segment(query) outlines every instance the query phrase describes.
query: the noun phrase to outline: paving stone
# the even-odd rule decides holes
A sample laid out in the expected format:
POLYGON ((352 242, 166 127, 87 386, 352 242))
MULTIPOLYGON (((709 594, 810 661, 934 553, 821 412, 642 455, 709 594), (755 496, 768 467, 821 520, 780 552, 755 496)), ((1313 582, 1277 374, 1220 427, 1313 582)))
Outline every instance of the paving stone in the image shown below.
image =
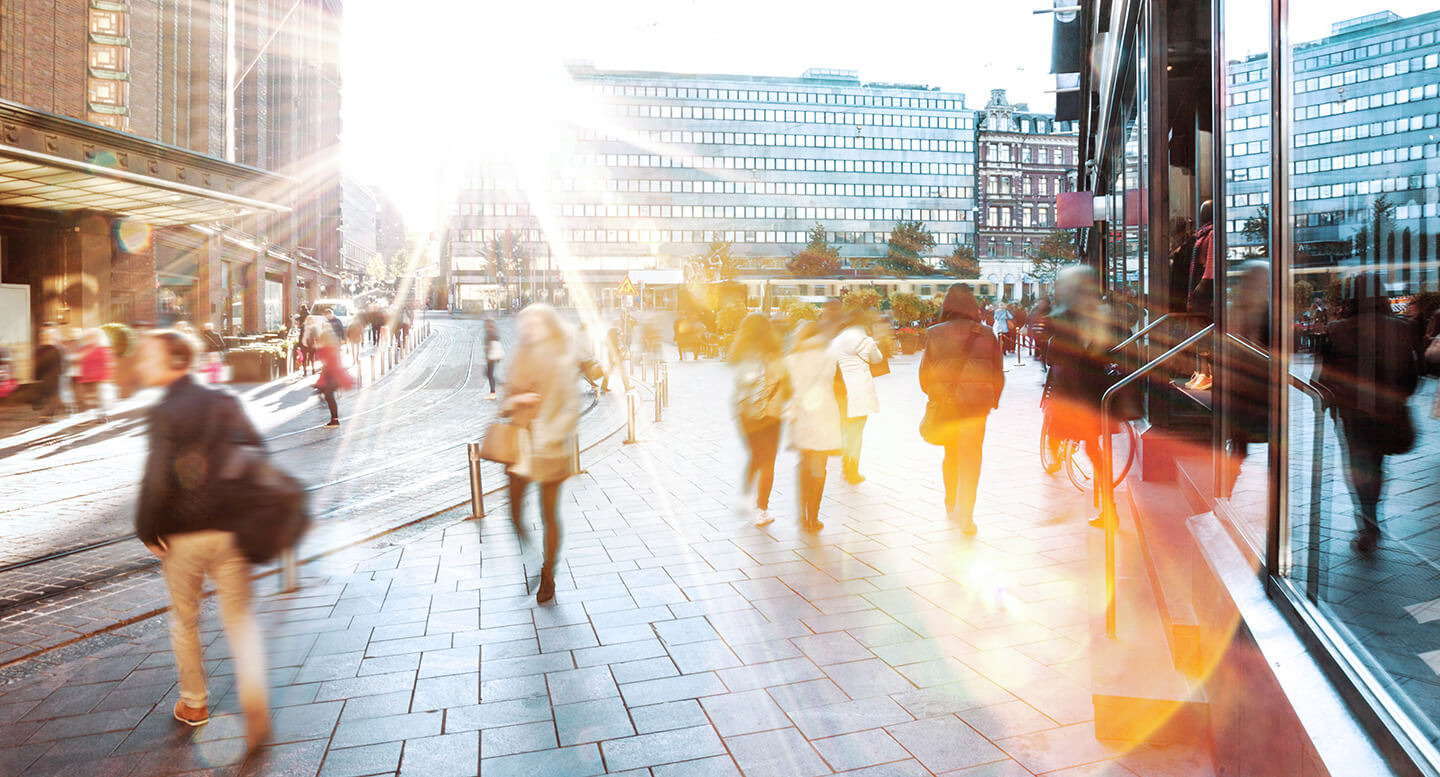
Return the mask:
POLYGON ((629 711, 637 733, 643 734, 704 725, 709 725, 709 721, 704 710, 696 700, 683 700, 647 706, 632 707, 629 711))
POLYGON ((487 777, 589 777, 605 773, 606 769, 601 759, 599 748, 592 743, 573 747, 482 759, 481 769, 487 777))
POLYGON ((555 727, 558 732, 560 744, 564 746, 634 736, 636 732, 623 701, 618 698, 604 698, 554 706, 555 727))
POLYGON ((601 744, 606 763, 612 769, 624 770, 720 755, 726 752, 725 746, 710 726, 696 726, 687 728, 641 735, 624 739, 614 739, 601 744))
POLYGON ((703 673, 624 684, 619 687, 627 705, 635 707, 683 699, 692 699, 710 695, 727 693, 727 688, 714 673, 703 673))
POLYGON ((479 772, 479 756, 480 744, 478 735, 473 732, 468 732, 405 740, 399 775, 403 777, 476 777, 479 772))
POLYGON ((437 677, 422 678, 416 682, 411 708, 415 712, 430 710, 438 710, 450 707, 460 707, 477 704, 480 700, 479 678, 474 674, 457 674, 437 677))
POLYGON ((556 725, 549 721, 544 721, 504 727, 481 730, 481 758, 491 758, 506 755, 552 749, 557 747, 556 725))
POLYGON ((609 668, 601 666, 553 672, 546 675, 551 703, 558 706, 585 700, 590 700, 620 695, 615 680, 609 668))
POLYGON ((446 715, 446 732, 496 728, 551 719, 551 708, 547 698, 540 697, 486 702, 480 704, 450 708, 446 715))
POLYGON ((952 715, 886 727, 888 732, 926 768, 938 773, 1005 759, 1007 755, 962 721, 952 715))
POLYGON ((441 733, 442 712, 419 712, 414 713, 348 721, 342 720, 336 728, 332 741, 333 747, 352 747, 435 735, 441 733))
POLYGON ((801 734, 793 727, 778 730, 725 738, 725 743, 735 760, 746 777, 808 777, 832 773, 830 769, 801 734))
POLYGON ((856 733, 814 740, 812 744, 829 765, 836 771, 846 771, 873 765, 910 759, 910 754, 883 729, 873 729, 856 733))
POLYGON ((654 766, 649 770, 655 777, 741 777, 741 773, 730 756, 716 756, 714 757, 654 766))
POLYGON ((789 713, 797 728, 809 739, 831 736, 874 728, 879 728, 912 720, 912 716, 889 698, 880 697, 794 710, 789 713))
POLYGON ((727 738, 738 735, 789 727, 791 722, 784 712, 764 690, 751 691, 707 697, 700 700, 713 725, 722 736, 727 738))

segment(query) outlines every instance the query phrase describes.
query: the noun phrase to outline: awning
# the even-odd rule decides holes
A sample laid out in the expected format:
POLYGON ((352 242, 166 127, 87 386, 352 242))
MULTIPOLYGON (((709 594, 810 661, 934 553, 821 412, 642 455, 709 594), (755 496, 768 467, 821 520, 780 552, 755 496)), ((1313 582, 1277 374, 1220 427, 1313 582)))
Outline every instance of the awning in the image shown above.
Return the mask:
POLYGON ((65 117, 39 111, 7 101, 0 101, 0 205, 58 211, 92 210, 162 226, 220 221, 262 212, 285 213, 290 208, 262 197, 264 192, 279 193, 286 188, 286 178, 65 117))

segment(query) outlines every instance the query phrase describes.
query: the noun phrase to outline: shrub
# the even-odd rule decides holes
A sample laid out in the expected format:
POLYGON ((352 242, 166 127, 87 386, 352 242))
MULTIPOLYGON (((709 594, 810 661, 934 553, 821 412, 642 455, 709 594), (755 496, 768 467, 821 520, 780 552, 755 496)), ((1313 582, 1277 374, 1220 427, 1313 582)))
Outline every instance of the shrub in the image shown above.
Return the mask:
POLYGON ((787 297, 782 299, 779 304, 778 309, 782 316, 786 319, 788 326, 793 327, 802 321, 814 321, 818 319, 819 313, 815 306, 794 298, 787 297))
POLYGON ((730 334, 736 331, 749 311, 743 304, 736 302, 721 309, 716 316, 716 323, 719 335, 730 334))
POLYGON ((881 295, 872 288, 862 288, 850 291, 843 296, 841 301, 844 311, 869 310, 879 309, 882 299, 881 295))
POLYGON ((890 309, 895 322, 902 327, 914 325, 918 322, 923 324, 926 320, 925 309, 927 304, 914 294, 898 292, 890 296, 890 309))

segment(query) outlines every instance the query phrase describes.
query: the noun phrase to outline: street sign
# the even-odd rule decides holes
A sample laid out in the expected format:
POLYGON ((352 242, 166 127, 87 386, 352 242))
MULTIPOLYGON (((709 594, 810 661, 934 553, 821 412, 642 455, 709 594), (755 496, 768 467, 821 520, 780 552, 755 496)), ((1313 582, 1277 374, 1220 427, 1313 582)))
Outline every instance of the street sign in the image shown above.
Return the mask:
POLYGON ((628 276, 621 282, 621 283, 616 292, 621 295, 634 295, 637 293, 635 288, 628 276))

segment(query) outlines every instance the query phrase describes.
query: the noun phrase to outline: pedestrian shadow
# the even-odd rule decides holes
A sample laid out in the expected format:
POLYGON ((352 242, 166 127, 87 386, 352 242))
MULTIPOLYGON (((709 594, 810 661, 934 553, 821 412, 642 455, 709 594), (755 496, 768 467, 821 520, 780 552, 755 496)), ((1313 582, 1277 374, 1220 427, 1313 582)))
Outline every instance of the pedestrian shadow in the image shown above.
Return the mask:
POLYGON ((117 416, 112 416, 108 422, 100 422, 97 418, 73 424, 63 429, 41 438, 0 448, 0 460, 28 451, 57 446, 36 457, 43 459, 127 434, 145 421, 143 413, 132 412, 117 416))

